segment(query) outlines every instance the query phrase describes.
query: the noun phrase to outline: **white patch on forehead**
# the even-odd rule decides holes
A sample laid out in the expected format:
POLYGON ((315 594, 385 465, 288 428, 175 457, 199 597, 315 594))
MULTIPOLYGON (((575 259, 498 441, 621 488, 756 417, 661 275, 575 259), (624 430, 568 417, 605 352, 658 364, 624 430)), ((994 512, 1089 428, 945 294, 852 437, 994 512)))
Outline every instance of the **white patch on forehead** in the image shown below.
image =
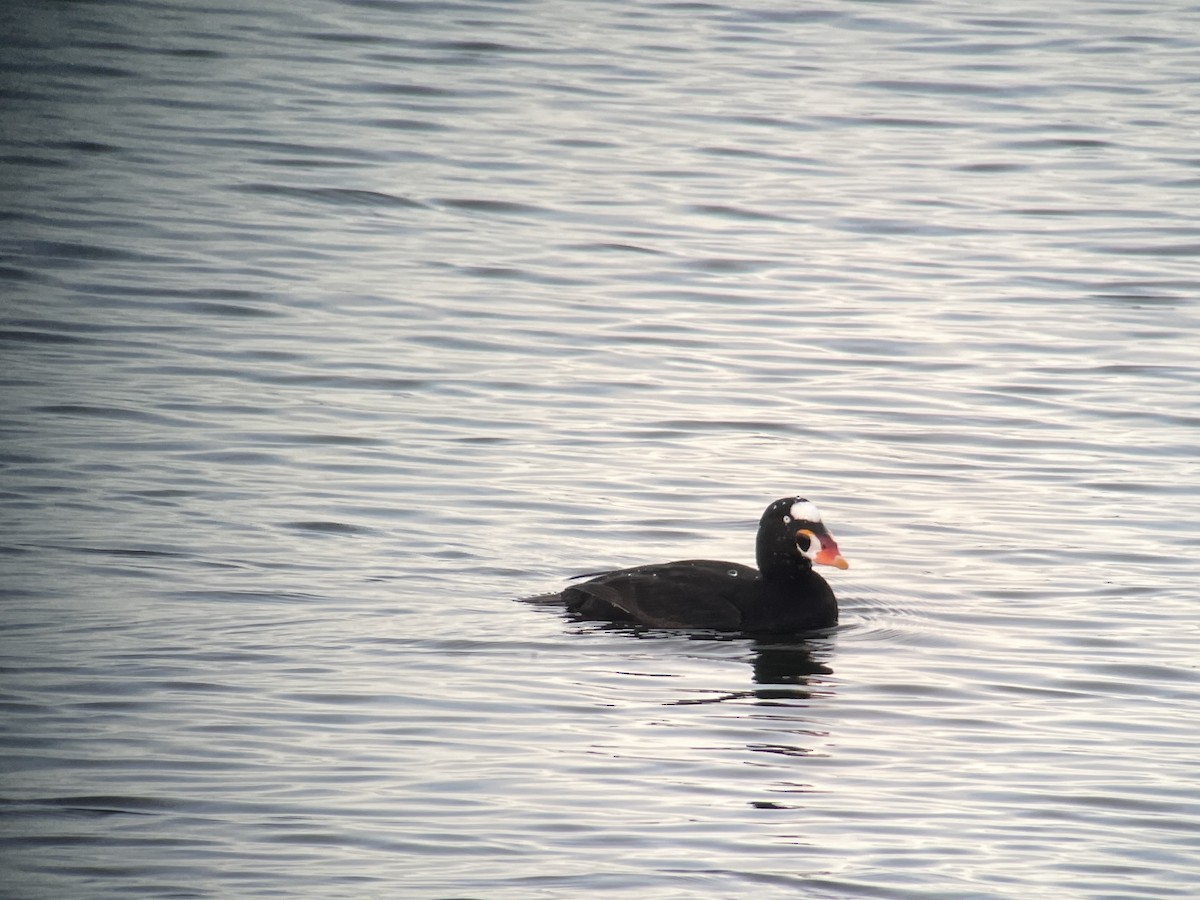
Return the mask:
POLYGON ((821 515, 815 504, 806 500, 798 500, 790 507, 790 514, 793 519, 811 522, 822 522, 821 515))

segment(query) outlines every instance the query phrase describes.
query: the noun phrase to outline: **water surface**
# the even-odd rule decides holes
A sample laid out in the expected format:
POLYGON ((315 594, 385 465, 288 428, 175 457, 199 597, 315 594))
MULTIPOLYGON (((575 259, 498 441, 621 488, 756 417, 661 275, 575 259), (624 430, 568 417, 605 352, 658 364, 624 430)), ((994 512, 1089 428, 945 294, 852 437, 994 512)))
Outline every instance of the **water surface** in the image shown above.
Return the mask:
POLYGON ((2 19, 3 538, 2 838, 13 897, 527 897, 1129 898, 1194 896, 1200 877, 1197 624, 1200 382, 1195 60, 1200 20, 1193 5, 1093 2, 1053 11, 1028 3, 709 4, 302 2, 243 5, 122 2, 9 5, 2 19), (852 568, 832 574, 843 625, 808 641, 774 641, 583 623, 520 600, 594 569, 697 556, 751 561, 755 522, 769 500, 797 492, 818 501, 852 568))

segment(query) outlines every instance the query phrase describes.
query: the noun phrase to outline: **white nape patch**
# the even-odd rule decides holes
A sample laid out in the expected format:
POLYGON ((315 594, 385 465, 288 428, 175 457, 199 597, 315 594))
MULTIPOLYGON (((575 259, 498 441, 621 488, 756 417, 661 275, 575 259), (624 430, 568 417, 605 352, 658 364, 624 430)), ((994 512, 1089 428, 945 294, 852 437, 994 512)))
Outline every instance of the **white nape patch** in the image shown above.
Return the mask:
POLYGON ((815 522, 822 522, 821 515, 815 504, 807 500, 799 499, 790 507, 790 514, 792 518, 800 521, 815 522))

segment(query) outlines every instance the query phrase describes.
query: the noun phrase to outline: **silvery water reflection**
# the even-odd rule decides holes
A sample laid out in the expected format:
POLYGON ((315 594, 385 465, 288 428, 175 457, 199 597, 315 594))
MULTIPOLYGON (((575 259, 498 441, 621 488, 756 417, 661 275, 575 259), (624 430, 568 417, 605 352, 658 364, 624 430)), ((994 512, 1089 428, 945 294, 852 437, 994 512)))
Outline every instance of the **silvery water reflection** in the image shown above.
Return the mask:
POLYGON ((11 4, 2 11, 3 387, 3 843, 15 896, 537 896, 1158 897, 1192 894, 1197 871, 1195 549, 1199 544, 1196 157, 1190 126, 1199 22, 1187 4, 1083 4, 1052 11, 1019 3, 830 4, 819 9, 722 5, 335 2, 188 5, 146 2, 11 4), (843 611, 837 632, 797 646, 607 628, 518 602, 583 571, 695 556, 752 562, 754 523, 765 501, 790 492, 818 498, 854 568, 831 577, 843 611))

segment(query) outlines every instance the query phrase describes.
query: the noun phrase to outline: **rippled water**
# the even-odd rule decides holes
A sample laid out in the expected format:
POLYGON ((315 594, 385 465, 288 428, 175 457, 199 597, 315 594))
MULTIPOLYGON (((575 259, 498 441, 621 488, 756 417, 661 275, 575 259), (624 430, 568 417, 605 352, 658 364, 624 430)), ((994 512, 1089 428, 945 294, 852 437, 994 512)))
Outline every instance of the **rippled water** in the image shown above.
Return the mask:
POLYGON ((1189 3, 831 2, 823 6, 574 2, 18 3, 2 11, 3 544, 2 831, 6 892, 19 898, 231 896, 1085 898, 1195 897, 1200 877, 1198 566, 1200 539, 1200 230, 1195 129, 1200 12, 1189 3), (798 492, 818 501, 852 568, 830 576, 843 608, 836 633, 790 644, 577 622, 521 600, 582 571, 693 556, 752 561, 754 523, 769 500, 798 492))

